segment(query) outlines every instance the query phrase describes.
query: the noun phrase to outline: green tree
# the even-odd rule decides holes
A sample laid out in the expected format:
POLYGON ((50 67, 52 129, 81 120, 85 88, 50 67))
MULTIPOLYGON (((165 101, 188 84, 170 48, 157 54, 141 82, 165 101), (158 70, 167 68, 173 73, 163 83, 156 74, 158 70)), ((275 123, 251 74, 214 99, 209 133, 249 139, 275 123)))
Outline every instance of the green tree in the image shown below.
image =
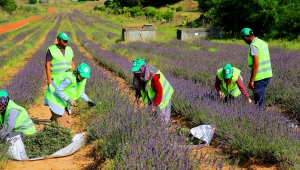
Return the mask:
POLYGON ((157 21, 161 21, 164 17, 164 12, 163 11, 157 10, 156 15, 155 16, 157 21))
POLYGON ((120 8, 121 7, 126 7, 124 6, 130 7, 137 6, 144 7, 151 6, 158 7, 163 6, 167 4, 173 4, 182 0, 106 0, 105 2, 109 3, 110 2, 114 2, 118 4, 120 8))
POLYGON ((294 39, 299 36, 297 32, 300 28, 300 23, 299 13, 300 0, 250 0, 252 1, 246 0, 198 0, 199 5, 199 9, 204 12, 204 16, 205 20, 210 20, 213 26, 217 26, 223 28, 224 32, 232 33, 232 35, 238 36, 240 31, 244 27, 251 27, 254 31, 255 35, 259 36, 263 36, 266 38, 281 38, 294 39))
POLYGON ((157 12, 156 8, 150 6, 148 7, 147 7, 145 11, 145 15, 150 18, 154 18, 155 17, 157 12))
POLYGON ((6 12, 11 13, 16 10, 17 6, 15 2, 15 0, 0 0, 0 7, 2 7, 6 12))
POLYGON ((174 11, 167 9, 169 10, 165 11, 164 16, 165 19, 169 21, 173 20, 174 16, 174 11))

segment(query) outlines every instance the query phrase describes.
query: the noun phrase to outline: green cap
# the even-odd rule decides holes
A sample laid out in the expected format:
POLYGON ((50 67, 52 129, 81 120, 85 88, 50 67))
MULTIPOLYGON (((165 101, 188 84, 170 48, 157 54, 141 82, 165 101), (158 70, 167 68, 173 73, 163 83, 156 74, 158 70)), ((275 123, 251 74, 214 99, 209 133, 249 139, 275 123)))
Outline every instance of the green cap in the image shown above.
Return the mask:
POLYGON ((57 39, 68 40, 70 39, 66 33, 62 32, 57 35, 57 39))
POLYGON ((253 35, 253 31, 249 28, 243 28, 240 33, 240 37, 246 36, 253 35))
POLYGON ((142 58, 138 58, 134 59, 132 63, 132 67, 131 71, 134 72, 138 71, 142 65, 144 65, 146 63, 144 59, 142 58))
POLYGON ((232 78, 232 70, 233 72, 232 66, 228 63, 224 65, 226 66, 223 67, 222 74, 224 79, 228 79, 232 78))
POLYGON ((79 73, 82 78, 90 78, 90 70, 91 72, 89 65, 88 65, 85 63, 80 63, 78 67, 77 68, 78 73, 79 73))
POLYGON ((6 91, 2 90, 0 90, 0 97, 8 97, 8 93, 6 91))

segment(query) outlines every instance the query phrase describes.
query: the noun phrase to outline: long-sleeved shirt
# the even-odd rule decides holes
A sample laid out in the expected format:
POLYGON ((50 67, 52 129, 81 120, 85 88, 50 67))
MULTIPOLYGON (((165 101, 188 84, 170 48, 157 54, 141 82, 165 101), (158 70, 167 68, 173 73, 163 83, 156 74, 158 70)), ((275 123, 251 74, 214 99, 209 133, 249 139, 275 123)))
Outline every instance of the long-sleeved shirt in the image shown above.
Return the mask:
MULTIPOLYGON (((65 78, 57 88, 55 94, 64 101, 67 102, 69 98, 69 97, 65 95, 63 91, 64 91, 67 86, 71 84, 71 79, 69 78, 65 78)), ((63 108, 59 107, 51 102, 46 98, 45 97, 44 104, 44 105, 49 106, 51 110, 55 113, 59 115, 63 115, 65 110, 65 108, 63 108)), ((86 94, 84 89, 80 97, 86 102, 90 101, 90 100, 86 94)), ((72 109, 68 108, 67 109, 70 115, 71 114, 71 110, 72 109)))
POLYGON ((16 109, 10 109, 8 112, 8 118, 7 123, 0 131, 0 138, 2 139, 11 132, 12 132, 13 128, 14 129, 16 122, 17 119, 20 114, 20 111, 16 109))
MULTIPOLYGON (((238 76, 237 82, 236 82, 238 86, 238 87, 242 93, 246 98, 249 98, 250 97, 248 92, 247 91, 246 87, 245 87, 241 78, 241 76, 238 76)), ((220 92, 221 90, 220 86, 222 82, 219 78, 220 77, 216 76, 215 86, 215 90, 216 88, 217 92, 220 92)))
POLYGON ((154 106, 158 106, 161 102, 162 100, 163 91, 162 86, 159 80, 160 79, 160 75, 158 74, 157 74, 152 78, 151 83, 151 87, 153 90, 154 92, 155 90, 155 97, 154 97, 152 105, 154 106))

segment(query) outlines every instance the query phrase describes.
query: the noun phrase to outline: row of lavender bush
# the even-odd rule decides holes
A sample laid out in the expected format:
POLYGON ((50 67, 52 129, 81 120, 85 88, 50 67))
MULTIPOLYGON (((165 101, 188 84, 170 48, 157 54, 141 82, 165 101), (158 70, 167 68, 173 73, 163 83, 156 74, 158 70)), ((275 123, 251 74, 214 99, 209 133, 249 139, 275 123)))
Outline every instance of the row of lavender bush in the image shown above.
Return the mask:
POLYGON ((31 34, 32 32, 36 30, 36 28, 40 25, 36 23, 43 22, 44 22, 50 19, 50 16, 46 17, 42 17, 41 19, 34 21, 32 21, 32 23, 27 24, 24 26, 18 29, 17 29, 7 32, 0 34, 0 40, 1 44, 0 49, 0 54, 3 54, 3 51, 8 50, 12 50, 11 46, 12 47, 14 47, 16 43, 17 43, 21 41, 27 36, 31 34))
MULTIPOLYGON (((134 55, 134 56, 138 55, 148 59, 149 62, 153 63, 160 68, 169 71, 175 76, 186 79, 193 80, 206 84, 209 88, 213 89, 214 79, 217 70, 222 67, 225 63, 229 62, 236 67, 242 70, 242 75, 246 83, 248 82, 250 74, 246 62, 247 46, 237 45, 233 44, 217 43, 201 40, 196 40, 191 43, 178 40, 173 40, 167 43, 154 42, 148 43, 134 42, 127 44, 119 43, 112 46, 112 49, 121 54, 125 53, 129 56, 134 55)), ((298 87, 300 86, 298 74, 299 74, 296 63, 298 59, 299 51, 292 51, 277 47, 273 47, 269 49, 272 56, 272 60, 274 75, 272 79, 272 82, 269 87, 270 91, 276 91, 276 93, 267 93, 266 100, 269 105, 275 105, 280 107, 291 114, 298 114, 300 109, 298 95, 300 95, 300 91, 298 87), (282 61, 287 64, 281 65, 282 61)), ((85 16, 85 20, 90 20, 85 24, 90 27, 95 27, 95 23, 112 24, 112 23, 95 16, 85 16)), ((92 38, 99 44, 98 38, 92 38)), ((120 26, 116 24, 116 26, 111 28, 120 28, 120 26)), ((76 16, 82 16, 79 12, 76 16)), ((98 37, 102 35, 99 33, 98 37)), ((101 29, 98 26, 97 29, 101 29)))
MULTIPOLYGON (((119 43, 111 47, 118 53, 125 53, 129 56, 137 53, 145 58, 149 61, 153 61, 158 67, 171 73, 175 76, 190 80, 194 80, 207 85, 209 89, 214 89, 214 82, 216 71, 228 62, 234 66, 242 70, 242 75, 244 79, 245 85, 247 85, 250 75, 246 57, 248 48, 247 46, 219 43, 215 43, 203 40, 197 40, 189 43, 178 40, 174 40, 167 43, 162 43, 154 42, 148 43, 134 42, 126 44, 119 43), (199 49, 194 50, 190 47, 198 47, 199 49), (214 48, 213 52, 209 51, 214 48)), ((300 52, 298 51, 291 51, 281 48, 270 47, 270 49, 273 71, 274 75, 268 88, 266 100, 269 105, 276 105, 291 113, 300 113, 300 108, 298 104, 300 100, 297 96, 299 96, 300 92, 299 88, 300 84, 299 69, 297 69, 297 64, 300 60, 299 56, 300 52)))
MULTIPOLYGON (((9 92, 10 98, 20 105, 24 107, 28 108, 30 104, 33 104, 35 100, 41 93, 42 88, 46 84, 45 79, 45 74, 44 69, 45 65, 43 56, 45 56, 45 49, 51 44, 53 44, 53 37, 56 37, 57 32, 60 23, 62 19, 61 15, 55 18, 58 21, 52 20, 48 21, 50 22, 45 22, 47 27, 50 26, 46 24, 50 24, 56 23, 53 27, 48 33, 45 41, 33 55, 28 62, 11 80, 3 89, 9 92)), ((38 37, 33 39, 41 38, 42 33, 46 32, 41 32, 38 37)), ((35 44, 35 42, 32 43, 35 44)))
MULTIPOLYGON (((27 34, 18 34, 21 36, 16 36, 17 38, 24 38, 24 37, 29 35, 31 37, 27 39, 21 44, 19 45, 13 44, 15 45, 10 44, 15 47, 12 49, 7 53, 1 56, 0 68, 1 67, 8 64, 11 62, 13 63, 19 61, 16 61, 25 56, 23 55, 29 50, 33 48, 33 47, 38 41, 45 32, 45 31, 48 26, 46 24, 44 25, 39 25, 39 29, 35 28, 33 28, 27 31, 25 31, 23 32, 27 34)), ((51 20, 47 22, 49 23, 54 21, 54 19, 51 22, 51 20)), ((21 40, 23 39, 19 39, 21 40)))
MULTIPOLYGON (((286 124, 288 120, 279 113, 272 111, 264 111, 252 106, 245 105, 246 102, 242 100, 231 103, 230 107, 226 104, 222 104, 217 98, 213 91, 207 85, 207 83, 190 80, 180 79, 178 75, 174 75, 172 71, 167 69, 162 71, 167 75, 175 89, 175 93, 173 98, 174 104, 173 111, 184 114, 191 118, 197 124, 215 124, 217 127, 217 137, 221 139, 233 149, 238 149, 240 156, 258 156, 266 159, 272 159, 292 165, 296 165, 298 161, 298 154, 287 154, 299 150, 299 146, 298 133, 286 124)), ((113 52, 105 52, 106 56, 102 56, 103 54, 100 47, 93 46, 94 50, 99 50, 99 53, 94 54, 94 58, 99 58, 114 65, 115 56, 121 57, 113 52)), ((130 76, 130 61, 121 60, 125 63, 116 65, 116 70, 122 69, 125 74, 130 76)), ((160 58, 156 55, 158 63, 162 63, 165 65, 173 65, 179 67, 176 63, 169 64, 170 59, 165 56, 160 58)), ((196 55, 194 62, 199 60, 198 68, 207 64, 201 64, 200 60, 209 61, 207 56, 196 55)), ((208 68, 212 70, 210 77, 214 78, 217 68, 212 61, 208 68)), ((213 53, 209 51, 215 51, 214 47, 202 45, 205 50, 203 55, 213 53)), ((144 53, 141 51, 135 51, 140 53, 147 58, 146 53, 152 55, 157 53, 150 51, 144 53)), ((177 55, 171 55, 175 61, 177 55)), ((196 67, 187 67, 192 71, 196 67)), ((184 60, 185 55, 181 55, 181 60, 184 60)), ((212 42, 202 41, 205 43, 209 44, 212 42)), ((213 55, 208 56, 212 58, 217 57, 213 55)), ((247 68, 241 66, 242 71, 247 68)), ((182 43, 175 40, 173 43, 182 43)), ((85 41, 92 44, 89 39, 85 41)), ((163 50, 158 45, 157 49, 163 50)), ((79 40, 84 36, 78 36, 79 40)), ((223 61, 225 60, 219 57, 219 60, 223 61)), ((237 62, 234 66, 242 63, 237 62)), ((168 44, 161 43, 167 47, 168 44)), ((223 65, 219 63, 219 68, 223 65)), ((233 51, 232 55, 237 52, 233 51)), ((230 47, 222 47, 225 49, 230 47)), ((223 52, 220 56, 224 56, 223 52)), ((201 53, 202 50, 197 50, 201 53)), ((131 79, 131 76, 126 79, 131 79)))
MULTIPOLYGON (((42 70, 44 70, 44 65, 41 56, 45 56, 45 49, 42 49, 47 47, 48 43, 52 43, 51 39, 56 36, 58 27, 56 24, 49 32, 46 38, 47 38, 46 42, 42 45, 38 51, 34 54, 24 68, 17 73, 12 79, 5 87, 0 88, 8 91, 10 98, 20 105, 27 108, 31 104, 33 104, 33 102, 40 93, 43 86, 45 82, 44 73, 42 70)), ((1 146, 0 155, 0 169, 5 169, 7 164, 7 160, 10 156, 7 154, 8 146, 1 142, 1 146)), ((21 39, 25 37, 22 36, 15 36, 21 39)), ((49 24, 48 22, 44 22, 45 24, 49 24)), ((58 20, 59 21, 61 20, 61 16, 58 20)), ((3 36, 6 37, 7 33, 3 36)), ((51 20, 52 24, 54 20, 51 20)), ((39 37, 34 37, 35 39, 39 37)), ((1 35, 0 37, 2 37, 2 33, 1 35)), ((16 41, 18 41, 15 37, 16 41)), ((19 34, 23 35, 22 33, 19 34)))
MULTIPOLYGON (((106 74, 96 65, 82 53, 76 45, 70 43, 76 57, 74 59, 77 64, 84 62, 90 65, 91 69, 91 78, 87 80, 86 93, 97 103, 96 110, 88 111, 83 110, 77 111, 81 114, 88 112, 94 112, 95 117, 89 117, 89 126, 88 136, 90 140, 100 139, 99 150, 102 158, 107 159, 113 159, 112 163, 113 169, 195 169, 201 165, 204 165, 205 161, 195 161, 196 159, 191 157, 190 151, 184 144, 184 138, 175 134, 169 133, 166 128, 161 126, 161 122, 152 115, 149 114, 150 112, 143 109, 136 109, 130 102, 129 96, 125 94, 116 79, 106 74), (94 123, 90 123, 92 119, 94 123)), ((224 160, 221 159, 212 166, 217 166, 222 170, 222 164, 224 160)), ((76 32, 77 38, 83 35, 76 32)))

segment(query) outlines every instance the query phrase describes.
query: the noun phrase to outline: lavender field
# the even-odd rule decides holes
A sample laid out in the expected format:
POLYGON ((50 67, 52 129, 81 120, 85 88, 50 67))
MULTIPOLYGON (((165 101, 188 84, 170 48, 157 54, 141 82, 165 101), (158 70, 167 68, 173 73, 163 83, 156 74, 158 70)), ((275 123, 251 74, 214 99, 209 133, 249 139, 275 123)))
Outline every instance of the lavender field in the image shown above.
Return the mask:
MULTIPOLYGON (((36 103, 36 99, 44 94, 45 76, 44 68, 45 52, 48 46, 52 45, 58 32, 64 31, 71 36, 70 44, 75 54, 75 63, 86 62, 91 66, 91 79, 87 80, 86 92, 97 104, 96 108, 92 110, 86 109, 84 103, 80 103, 86 114, 77 116, 81 118, 88 132, 88 142, 97 141, 96 149, 104 160, 110 160, 112 169, 197 169, 207 167, 214 169, 235 168, 237 160, 243 161, 253 157, 266 162, 272 162, 284 169, 300 169, 300 163, 300 134, 297 125, 298 115, 300 111, 299 103, 300 89, 300 74, 297 65, 300 61, 299 55, 300 51, 293 51, 278 47, 271 47, 270 49, 273 71, 274 75, 267 90, 266 101, 268 106, 267 110, 248 104, 242 95, 238 100, 227 103, 221 102, 214 89, 215 72, 227 62, 242 70, 242 75, 246 85, 250 76, 247 63, 247 46, 212 42, 204 40, 195 40, 191 42, 180 41, 175 39, 168 42, 152 42, 146 43, 140 42, 124 43, 121 39, 122 24, 109 20, 98 15, 87 14, 76 11, 70 13, 50 16, 42 19, 44 24, 39 25, 40 30, 35 27, 24 27, 14 33, 11 45, 18 50, 8 51, 1 55, 0 68, 15 62, 38 40, 45 34, 46 39, 29 59, 28 63, 8 82, 0 88, 7 90, 14 101, 25 107, 36 103), (172 114, 184 115, 195 126, 206 124, 216 125, 215 139, 229 146, 230 150, 239 150, 233 159, 217 158, 213 156, 209 160, 192 153, 185 136, 161 126, 161 122, 153 116, 147 108, 136 108, 125 88, 119 84, 114 75, 124 79, 127 85, 131 86, 133 76, 130 71, 132 58, 143 57, 150 63, 161 70, 174 88, 172 114), (114 76, 108 75, 102 68, 112 72, 114 76), (15 45, 21 40, 25 42, 19 45, 15 45), (86 53, 79 49, 84 49, 86 53)), ((0 34, 0 40, 9 37, 9 34, 0 34)), ((0 49, 6 45, 1 43, 0 49)))

